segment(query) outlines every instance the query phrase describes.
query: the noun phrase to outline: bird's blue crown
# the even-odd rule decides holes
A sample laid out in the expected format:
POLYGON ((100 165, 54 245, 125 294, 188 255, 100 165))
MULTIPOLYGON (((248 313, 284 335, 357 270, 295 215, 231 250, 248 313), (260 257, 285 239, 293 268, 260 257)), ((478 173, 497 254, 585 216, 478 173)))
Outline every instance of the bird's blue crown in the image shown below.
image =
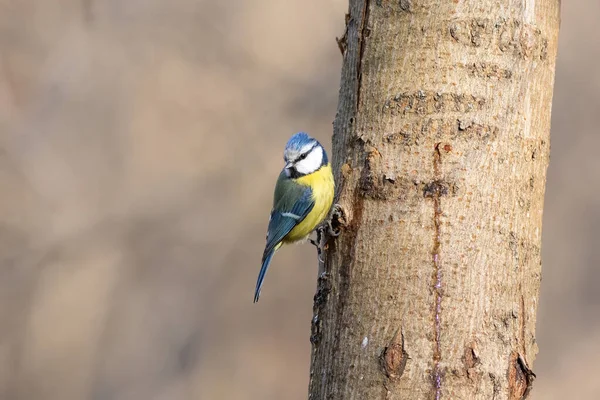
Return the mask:
POLYGON ((288 141, 286 145, 286 150, 294 150, 298 151, 308 144, 317 140, 311 137, 307 133, 303 132, 298 132, 291 137, 288 141))
MULTIPOLYGON (((316 143, 322 147, 320 143, 315 139, 311 137, 305 132, 298 132, 291 137, 288 141, 285 147, 285 152, 300 152, 301 149, 308 145, 312 143, 316 143)), ((323 153, 324 163, 326 164, 328 161, 327 154, 323 148, 323 153)))

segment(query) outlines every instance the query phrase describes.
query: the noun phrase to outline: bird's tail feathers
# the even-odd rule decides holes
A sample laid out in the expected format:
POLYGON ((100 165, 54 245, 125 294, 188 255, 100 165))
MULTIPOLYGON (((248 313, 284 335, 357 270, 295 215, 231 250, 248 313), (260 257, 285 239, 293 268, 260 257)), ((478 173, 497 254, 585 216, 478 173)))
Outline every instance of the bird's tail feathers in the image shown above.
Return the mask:
POLYGON ((258 302, 261 290, 265 277, 273 256, 278 249, 282 245, 280 243, 268 252, 263 255, 263 259, 261 268, 258 277, 254 297, 254 303, 258 302))

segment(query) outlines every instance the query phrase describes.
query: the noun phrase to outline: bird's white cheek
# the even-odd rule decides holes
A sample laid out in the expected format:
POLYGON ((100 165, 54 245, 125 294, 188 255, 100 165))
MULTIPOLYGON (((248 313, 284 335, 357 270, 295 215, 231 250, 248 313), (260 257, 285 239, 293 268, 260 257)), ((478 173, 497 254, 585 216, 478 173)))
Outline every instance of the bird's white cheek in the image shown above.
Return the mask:
POLYGON ((317 147, 312 151, 311 151, 307 157, 296 164, 296 170, 303 174, 309 174, 319 169, 321 165, 323 156, 323 151, 321 147, 317 147))

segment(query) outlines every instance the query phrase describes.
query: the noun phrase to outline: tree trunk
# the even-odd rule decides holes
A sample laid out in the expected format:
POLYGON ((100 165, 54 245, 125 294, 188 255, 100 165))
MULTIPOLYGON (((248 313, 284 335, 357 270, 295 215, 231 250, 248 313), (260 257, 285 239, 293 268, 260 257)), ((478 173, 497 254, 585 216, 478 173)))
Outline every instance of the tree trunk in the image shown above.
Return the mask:
POLYGON ((320 276, 315 301, 311 340, 313 345, 309 399, 521 399, 527 397, 535 376, 531 369, 536 355, 535 323, 541 274, 541 226, 546 174, 549 158, 549 131, 559 20, 559 0, 458 0, 441 2, 436 0, 351 0, 346 33, 338 42, 344 56, 338 112, 334 124, 333 155, 340 212, 334 220, 342 234, 327 241, 325 273, 320 276))

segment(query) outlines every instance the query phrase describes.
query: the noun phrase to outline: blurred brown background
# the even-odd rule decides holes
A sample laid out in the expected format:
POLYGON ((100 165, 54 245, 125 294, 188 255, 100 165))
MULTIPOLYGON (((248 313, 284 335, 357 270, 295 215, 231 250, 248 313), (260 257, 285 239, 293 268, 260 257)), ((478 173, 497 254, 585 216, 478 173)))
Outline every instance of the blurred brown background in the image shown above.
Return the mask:
MULTIPOLYGON (((346 0, 166 1, 140 0, 0 0, 0 400, 306 399, 310 353, 309 332, 316 272, 313 246, 295 246, 278 253, 258 306, 251 302, 263 246, 273 184, 282 165, 281 152, 285 142, 294 131, 305 130, 320 138, 329 150, 342 59, 334 39, 342 34, 346 0)), ((565 0, 553 108, 552 151, 545 210, 543 287, 538 319, 539 355, 534 368, 538 376, 533 399, 591 399, 600 394, 600 289, 600 200, 600 67, 600 2, 565 0)))

